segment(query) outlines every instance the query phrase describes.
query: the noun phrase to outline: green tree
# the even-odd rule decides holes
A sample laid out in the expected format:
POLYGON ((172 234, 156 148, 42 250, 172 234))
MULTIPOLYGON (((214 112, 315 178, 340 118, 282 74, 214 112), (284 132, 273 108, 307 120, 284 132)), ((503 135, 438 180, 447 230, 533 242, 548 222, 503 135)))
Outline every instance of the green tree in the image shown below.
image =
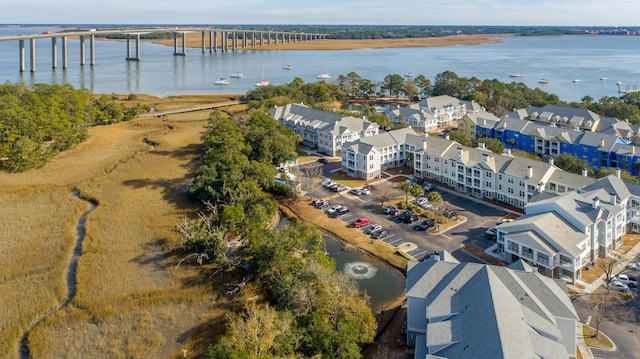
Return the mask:
POLYGON ((418 184, 416 184, 412 186, 410 192, 414 197, 417 202, 417 198, 420 197, 424 195, 424 189, 418 184))
POLYGON ((406 181, 405 182, 404 181, 400 187, 400 189, 405 195, 405 203, 408 203, 408 194, 412 192, 413 186, 410 182, 406 181))
POLYGON ((484 137, 479 139, 478 138, 477 142, 483 142, 487 148, 493 152, 494 153, 500 154, 504 153, 504 143, 498 139, 492 138, 488 138, 484 137))
POLYGON ((458 130, 452 130, 454 131, 450 131, 448 135, 450 140, 455 141, 465 146, 472 146, 473 144, 465 132, 458 130))
POLYGON ((588 170, 589 175, 594 173, 588 161, 580 159, 572 154, 564 153, 554 157, 554 165, 565 171, 578 174, 581 174, 583 169, 588 170))
POLYGON ((390 97, 399 97, 400 93, 402 93, 404 86, 404 79, 401 75, 395 74, 391 74, 386 76, 385 77, 380 86, 381 91, 386 91, 390 97))
POLYGON ((436 207, 438 207, 442 205, 443 201, 442 195, 439 192, 435 191, 431 191, 427 196, 428 201, 436 207))
POLYGON ((427 97, 431 95, 432 91, 432 87, 431 80, 427 79, 424 75, 419 75, 415 78, 415 82, 419 90, 419 95, 422 97, 427 97))

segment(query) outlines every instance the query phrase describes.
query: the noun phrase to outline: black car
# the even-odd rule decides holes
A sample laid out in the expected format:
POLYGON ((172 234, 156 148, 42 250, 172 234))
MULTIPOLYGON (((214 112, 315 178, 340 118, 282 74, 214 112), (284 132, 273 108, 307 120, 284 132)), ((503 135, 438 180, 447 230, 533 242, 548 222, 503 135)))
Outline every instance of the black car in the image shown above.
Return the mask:
POLYGON ((329 163, 329 159, 323 157, 323 158, 318 159, 318 162, 326 164, 327 163, 329 163))
POLYGON ((411 224, 417 222, 419 219, 420 218, 416 215, 413 214, 408 216, 403 219, 403 222, 411 224))
POLYGON ((405 221, 405 219, 406 219, 413 215, 413 212, 409 210, 406 210, 398 215, 397 214, 397 219, 401 221, 405 221))
POLYGON ((390 233, 386 230, 379 230, 375 232, 374 232, 372 236, 375 239, 381 239, 387 237, 389 234, 390 233))
POLYGON ((436 188, 436 184, 426 183, 423 187, 424 192, 427 193, 434 191, 436 188))
POLYGON ((425 220, 419 224, 415 226, 414 225, 414 230, 421 231, 425 231, 430 228, 435 226, 435 220, 431 219, 426 219, 428 220, 425 220))
POLYGON ((397 211, 397 207, 393 206, 388 206, 383 209, 383 212, 386 214, 391 214, 396 212, 397 211))
POLYGON ((455 211, 451 210, 447 210, 443 213, 444 215, 444 216, 450 219, 451 219, 457 216, 457 213, 455 211))

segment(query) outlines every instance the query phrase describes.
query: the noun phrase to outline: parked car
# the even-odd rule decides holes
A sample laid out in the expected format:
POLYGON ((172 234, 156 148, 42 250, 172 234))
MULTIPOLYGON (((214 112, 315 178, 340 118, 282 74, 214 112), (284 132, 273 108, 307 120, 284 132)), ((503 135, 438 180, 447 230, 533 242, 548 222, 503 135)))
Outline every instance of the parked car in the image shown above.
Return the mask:
POLYGON ((351 189, 349 192, 349 193, 353 195, 360 196, 362 194, 360 189, 356 188, 351 189))
POLYGON ((397 215, 396 219, 403 222, 408 218, 413 215, 413 212, 409 210, 405 210, 405 211, 397 215))
POLYGON ((388 206, 383 209, 383 212, 386 214, 390 214, 394 213, 397 209, 397 207, 393 206, 388 206))
POLYGON ((455 211, 451 210, 445 210, 443 213, 444 216, 450 219, 451 219, 457 216, 457 213, 455 211))
POLYGON ((427 193, 434 191, 436 189, 436 185, 435 184, 427 183, 423 186, 423 190, 427 193))
POLYGON ((324 157, 323 157, 319 159, 318 158, 318 162, 323 163, 325 164, 330 162, 329 159, 328 159, 324 157))
POLYGON ((340 184, 334 182, 334 183, 326 187, 326 189, 330 190, 331 191, 336 191, 334 190, 340 186, 340 184))
POLYGON ((629 276, 626 274, 622 273, 613 278, 612 280, 616 280, 621 282, 621 283, 625 284, 629 287, 633 288, 637 288, 638 284, 637 280, 633 279, 629 276))
POLYGON ((629 263, 627 266, 628 269, 636 271, 640 271, 640 262, 631 262, 633 263, 629 263))
POLYGON ((329 206, 329 202, 325 200, 319 200, 319 202, 316 202, 314 205, 314 207, 319 209, 320 208, 324 208, 329 206))
POLYGON ((334 205, 327 209, 327 214, 331 214, 339 210, 339 209, 343 207, 340 205, 334 205))
POLYGON ((327 188, 328 187, 334 184, 335 184, 335 182, 327 178, 328 179, 326 179, 321 183, 323 187, 327 188))
POLYGON ((339 185, 339 186, 333 188, 332 190, 336 192, 340 192, 344 191, 348 189, 347 187, 343 185, 339 185))
POLYGON ((352 225, 356 228, 358 228, 366 226, 370 224, 371 222, 372 221, 368 218, 364 217, 360 217, 351 222, 352 225))
POLYGON ((425 231, 430 228, 435 226, 435 220, 431 219, 428 219, 421 222, 421 223, 415 226, 414 225, 414 230, 419 231, 425 231))
POLYGON ((418 216, 414 214, 407 216, 403 221, 403 222, 411 224, 417 222, 419 220, 419 216, 418 216))
POLYGON ((416 199, 416 204, 420 206, 424 205, 422 204, 428 203, 428 199, 425 197, 420 197, 416 199))
POLYGON ((485 238, 489 240, 496 240, 497 236, 497 232, 496 228, 490 228, 485 231, 485 238))
POLYGON ((377 231, 381 230, 382 228, 382 226, 378 224, 371 224, 365 231, 366 234, 370 234, 370 235, 377 231))
POLYGON ((618 291, 627 292, 628 292, 629 289, 627 285, 618 280, 613 279, 613 280, 606 285, 609 289, 618 291))
POLYGON ((329 214, 329 216, 333 218, 341 216, 350 212, 349 208, 344 206, 329 214))
POLYGON ((368 189, 363 187, 364 188, 359 189, 361 194, 364 195, 370 195, 371 193, 372 192, 368 189))
POLYGON ((379 230, 375 232, 374 232, 372 236, 375 239, 382 239, 388 236, 389 234, 390 233, 386 230, 379 230))
POLYGON ((504 219, 500 219, 497 223, 497 225, 499 225, 505 223, 513 222, 515 220, 511 218, 502 218, 504 219))

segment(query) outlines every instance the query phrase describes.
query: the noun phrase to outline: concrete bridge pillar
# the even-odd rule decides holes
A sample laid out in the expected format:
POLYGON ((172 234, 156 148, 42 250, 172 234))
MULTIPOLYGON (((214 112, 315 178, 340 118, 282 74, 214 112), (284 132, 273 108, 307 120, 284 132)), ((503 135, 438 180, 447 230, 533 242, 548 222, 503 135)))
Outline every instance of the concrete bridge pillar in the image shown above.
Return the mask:
POLYGON ((202 31, 201 34, 201 45, 202 53, 205 53, 205 45, 206 35, 205 31, 202 31))
POLYGON ((35 38, 31 38, 30 41, 30 60, 31 72, 36 72, 36 53, 35 42, 35 38))
POLYGON ((232 34, 232 49, 233 51, 237 50, 238 46, 238 33, 235 31, 233 31, 232 34))
POLYGON ((251 45, 251 47, 255 47, 256 44, 255 43, 256 41, 255 32, 252 32, 251 45))
POLYGON ((222 48, 223 52, 227 52, 228 50, 228 33, 229 32, 225 31, 221 34, 223 34, 222 39, 222 48))
MULTIPOLYGON (((129 61, 141 61, 140 50, 140 34, 136 34, 136 45, 135 58, 131 53, 131 35, 127 34, 127 55, 126 60, 129 61)), ((175 48, 176 42, 174 36, 174 56, 175 54, 175 48)))
POLYGON ((62 55, 63 65, 63 69, 67 69, 68 67, 68 53, 67 38, 68 37, 64 36, 62 38, 62 55))
POLYGON ((21 39, 19 41, 19 64, 20 72, 25 72, 25 46, 24 41, 25 40, 21 39))
POLYGON ((267 33, 267 45, 271 45, 271 33, 269 33, 271 32, 267 33))
POLYGON ((260 32, 260 46, 263 46, 264 44, 264 33, 260 32))
POLYGON ((289 32, 288 37, 287 43, 291 43, 291 32, 290 34, 289 32))
POLYGON ((182 35, 182 54, 183 56, 186 55, 186 33, 183 32, 182 35))
POLYGON ((80 65, 83 66, 85 65, 85 41, 84 36, 80 36, 80 65))
POLYGON ((212 53, 213 51, 212 47, 213 41, 213 36, 214 32, 210 31, 209 32, 209 52, 212 53))
MULTIPOLYGON (((181 38, 182 42, 181 47, 182 45, 182 49, 180 53, 178 50, 178 45, 177 47, 178 42, 177 37, 178 39, 178 33, 174 31, 174 56, 185 56, 186 54, 185 47, 186 37, 185 33, 182 33, 181 38)), ((139 39, 139 34, 138 37, 139 39)))
POLYGON ((95 35, 91 34, 90 37, 90 64, 91 66, 95 66, 95 35))
POLYGON ((214 51, 218 52, 217 51, 217 31, 213 31, 213 47, 214 51))
POLYGON ((57 39, 56 37, 52 37, 52 68, 55 69, 57 68, 57 39))
POLYGON ((246 38, 246 32, 242 32, 242 48, 246 48, 247 43, 246 38))

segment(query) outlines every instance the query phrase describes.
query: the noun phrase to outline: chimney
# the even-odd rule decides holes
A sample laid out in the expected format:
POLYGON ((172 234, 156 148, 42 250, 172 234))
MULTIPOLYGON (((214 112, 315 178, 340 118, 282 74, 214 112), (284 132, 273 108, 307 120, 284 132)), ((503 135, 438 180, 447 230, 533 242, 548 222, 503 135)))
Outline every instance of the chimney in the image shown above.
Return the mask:
POLYGON ((533 168, 530 166, 528 166, 528 177, 526 178, 530 178, 529 179, 533 177, 533 168))
POLYGON ((427 143, 426 139, 423 139, 422 142, 422 148, 423 150, 427 150, 427 143))
POLYGON ((610 202, 612 205, 616 205, 616 194, 614 193, 610 193, 610 202))
POLYGON ((504 151, 505 154, 509 156, 511 156, 511 149, 509 148, 505 148, 504 151))
POLYGON ((615 171, 615 175, 617 178, 621 178, 621 170, 618 168, 616 168, 615 171))
POLYGON ((462 157, 464 153, 463 149, 461 147, 457 147, 457 152, 458 156, 462 157))
POLYGON ((635 146, 632 145, 631 150, 631 154, 634 155, 636 154, 636 151, 635 146))
POLYGON ((600 204, 598 197, 594 197, 592 200, 592 208, 595 209, 599 208, 600 204))
POLYGON ((583 177, 587 177, 588 176, 588 172, 586 168, 583 168, 582 171, 582 175, 583 177))
POLYGON ((483 126, 486 126, 487 124, 487 120, 485 117, 483 120, 483 126))
POLYGON ((489 155, 485 153, 483 155, 482 153, 483 159, 483 161, 486 163, 490 162, 489 161, 489 155))
POLYGON ((485 143, 483 142, 478 142, 478 148, 483 149, 485 149, 485 143))
POLYGON ((503 129, 506 129, 507 127, 507 123, 505 122, 504 121, 502 125, 503 129))
POLYGON ((600 141, 600 147, 604 147, 605 146, 605 142, 604 138, 601 138, 600 141))
POLYGON ((551 156, 548 161, 549 165, 554 166, 554 160, 551 156))

